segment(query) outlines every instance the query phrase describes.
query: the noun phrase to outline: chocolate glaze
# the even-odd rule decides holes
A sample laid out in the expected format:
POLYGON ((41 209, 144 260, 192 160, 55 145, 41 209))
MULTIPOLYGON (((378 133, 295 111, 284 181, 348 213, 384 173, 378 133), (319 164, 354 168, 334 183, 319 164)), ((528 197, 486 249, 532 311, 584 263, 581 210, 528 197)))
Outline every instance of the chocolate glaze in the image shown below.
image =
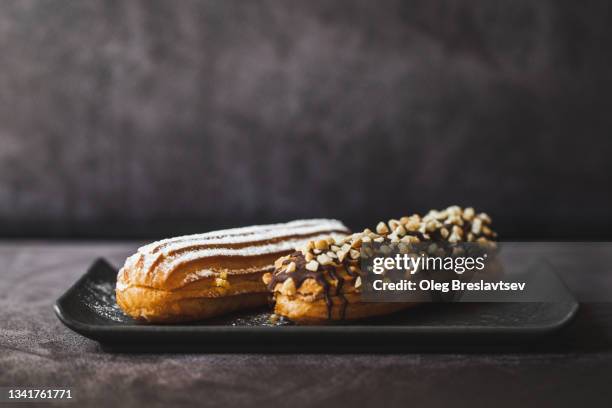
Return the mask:
MULTIPOLYGON (((332 319, 333 301, 331 296, 338 296, 342 303, 340 313, 341 319, 345 319, 346 308, 349 303, 342 292, 345 280, 337 271, 337 267, 330 265, 321 265, 317 271, 313 272, 305 268, 306 262, 303 255, 300 251, 296 251, 291 254, 289 258, 283 261, 283 266, 292 262, 296 262, 296 269, 292 272, 281 271, 273 274, 272 278, 268 285, 268 289, 272 292, 278 283, 283 283, 289 278, 293 279, 296 288, 299 288, 306 279, 313 279, 322 286, 328 314, 328 319, 332 319), (333 280, 337 281, 336 289, 333 294, 331 293, 332 283, 326 279, 325 272, 333 280)), ((350 270, 351 261, 346 259, 341 263, 348 275, 353 277, 357 275, 350 270)), ((359 261, 355 260, 354 265, 359 261)))

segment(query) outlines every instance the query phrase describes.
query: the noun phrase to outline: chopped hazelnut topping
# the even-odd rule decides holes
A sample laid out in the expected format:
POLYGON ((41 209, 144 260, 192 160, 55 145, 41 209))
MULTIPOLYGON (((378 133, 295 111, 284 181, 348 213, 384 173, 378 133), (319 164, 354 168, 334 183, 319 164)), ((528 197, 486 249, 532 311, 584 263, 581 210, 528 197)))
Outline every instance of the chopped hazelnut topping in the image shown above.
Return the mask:
POLYGON ((439 211, 434 211, 436 210, 432 211, 428 215, 432 218, 436 220, 442 220, 448 217, 448 212, 447 210, 439 211))
MULTIPOLYGON (((363 243, 380 242, 379 250, 384 254, 390 254, 395 247, 402 255, 417 256, 413 244, 423 241, 429 244, 425 252, 434 255, 444 256, 449 251, 445 243, 474 242, 494 246, 493 240, 497 235, 489 226, 491 219, 486 213, 476 214, 474 208, 470 207, 463 209, 457 206, 452 206, 442 211, 432 210, 422 217, 416 214, 378 223, 374 231, 367 229, 338 239, 328 238, 309 242, 300 249, 306 262, 304 269, 314 272, 320 270, 319 265, 324 266, 345 267, 349 275, 356 276, 362 272, 358 264, 360 258, 366 259, 374 256, 374 249, 370 246, 362 246, 363 243)), ((287 256, 275 260, 275 270, 290 273, 297 271, 297 262, 290 262, 291 257, 287 256)), ((297 293, 296 281, 287 278, 282 284, 281 292, 288 295, 297 293)), ((227 274, 221 273, 214 283, 220 287, 228 287, 227 274)), ((264 274, 263 281, 268 285, 274 280, 271 274, 264 274)), ((362 286, 362 277, 357 277, 354 282, 356 288, 362 286)), ((462 248, 453 248, 453 255, 461 254, 462 248)), ((337 281, 327 281, 331 285, 338 285, 337 281)))
POLYGON ((474 208, 470 207, 466 207, 462 215, 464 220, 468 221, 468 222, 470 221, 474 218, 475 214, 474 208))
POLYGON ((420 242, 419 238, 414 236, 408 235, 407 235, 403 237, 402 238, 400 241, 406 243, 418 243, 420 242))
POLYGON ((351 244, 351 248, 360 248, 362 244, 362 238, 358 238, 351 244))
POLYGON ((446 209, 446 212, 451 215, 459 215, 461 212, 461 207, 454 205, 456 206, 451 206, 446 209))
POLYGON ((456 243, 460 241, 461 239, 461 237, 453 231, 453 232, 448 239, 448 242, 452 243, 456 243))
POLYGON ((420 229, 420 222, 418 219, 411 217, 410 216, 410 220, 405 224, 405 229, 408 229, 406 230, 414 232, 420 229))
POLYGON ((394 230, 394 234, 400 237, 405 236, 407 232, 405 228, 401 225, 400 225, 394 230))
POLYGON ((329 245, 327 241, 328 240, 319 240, 315 242, 315 249, 320 250, 324 250, 328 249, 329 245))
POLYGON ((439 226, 440 225, 438 221, 434 220, 430 220, 425 224, 425 228, 427 232, 432 232, 436 230, 439 226))
POLYGON ((389 228, 393 231, 394 230, 401 225, 400 221, 395 219, 390 219, 388 223, 389 228))
POLYGON ((440 229, 440 234, 444 239, 448 238, 448 237, 450 233, 449 233, 448 229, 447 229, 443 227, 443 228, 440 229))
POLYGON ((388 227, 387 226, 384 222, 379 222, 376 227, 376 232, 380 234, 387 234, 390 232, 388 227))
POLYGON ((458 215, 451 215, 446 219, 445 224, 452 224, 462 226, 463 224, 463 219, 458 215))
POLYGON ((492 221, 488 214, 487 214, 483 212, 483 213, 478 214, 478 218, 479 218, 484 222, 487 224, 491 224, 492 221))
POLYGON ((475 218, 472 222, 472 230, 471 228, 472 233, 476 235, 480 234, 482 226, 482 222, 480 218, 475 218))
POLYGON ((282 257, 277 259, 274 263, 275 268, 280 268, 282 264, 285 260, 289 259, 289 256, 284 256, 282 257))
POLYGON ((294 295, 296 293, 296 289, 295 284, 292 278, 288 278, 288 279, 284 281, 280 291, 284 294, 290 296, 294 295))
POLYGON ((322 254, 317 257, 317 262, 322 265, 328 265, 332 263, 333 261, 331 257, 330 257, 326 254, 322 254))

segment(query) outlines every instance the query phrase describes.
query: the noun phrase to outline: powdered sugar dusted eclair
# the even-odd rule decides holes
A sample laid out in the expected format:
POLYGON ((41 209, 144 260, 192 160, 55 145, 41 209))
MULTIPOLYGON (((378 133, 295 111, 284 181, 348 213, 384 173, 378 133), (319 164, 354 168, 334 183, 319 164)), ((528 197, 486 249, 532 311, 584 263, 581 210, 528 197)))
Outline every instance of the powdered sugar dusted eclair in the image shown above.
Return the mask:
POLYGON ((125 313, 135 318, 153 322, 176 322, 202 319, 237 310, 267 304, 267 288, 262 282, 262 275, 274 269, 274 262, 278 257, 288 254, 309 241, 331 236, 339 239, 347 235, 349 231, 340 221, 323 219, 293 221, 286 223, 238 228, 166 239, 139 248, 138 252, 127 259, 123 268, 119 271, 116 290, 117 302, 125 313))

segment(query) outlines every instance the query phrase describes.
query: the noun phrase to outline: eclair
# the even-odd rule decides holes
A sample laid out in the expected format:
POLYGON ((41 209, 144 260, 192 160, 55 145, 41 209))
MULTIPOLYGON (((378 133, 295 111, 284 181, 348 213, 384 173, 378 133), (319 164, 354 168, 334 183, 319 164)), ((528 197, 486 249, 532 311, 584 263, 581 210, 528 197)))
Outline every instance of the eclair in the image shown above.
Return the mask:
POLYGON ((274 302, 274 313, 299 324, 321 324, 339 321, 360 319, 388 314, 415 306, 419 302, 366 302, 362 300, 363 281, 366 275, 361 269, 362 251, 371 244, 415 244, 432 242, 454 244, 465 242, 494 245, 494 241, 497 235, 491 228, 491 218, 485 213, 477 214, 472 207, 463 209, 457 206, 453 206, 441 211, 432 210, 424 216, 413 215, 378 223, 374 232, 369 229, 344 237, 330 237, 310 241, 301 249, 278 259, 273 272, 264 274, 263 279, 272 294, 274 302))
POLYGON ((137 253, 129 257, 118 273, 116 289, 117 303, 125 313, 135 319, 158 323, 170 323, 199 320, 235 311, 267 304, 268 292, 262 280, 263 274, 274 270, 274 261, 310 241, 331 237, 339 240, 350 232, 339 220, 311 219, 278 224, 245 227, 171 238, 149 244, 138 249, 137 253))

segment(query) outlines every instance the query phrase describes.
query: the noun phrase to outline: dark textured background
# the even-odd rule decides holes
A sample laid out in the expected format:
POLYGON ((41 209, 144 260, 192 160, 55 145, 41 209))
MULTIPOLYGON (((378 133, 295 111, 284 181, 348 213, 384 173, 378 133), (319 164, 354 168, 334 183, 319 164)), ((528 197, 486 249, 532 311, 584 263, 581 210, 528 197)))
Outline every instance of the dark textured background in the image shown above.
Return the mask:
POLYGON ((612 13, 609 1, 271 1, 101 1, 71 2, 8 0, 0 2, 0 236, 149 237, 226 226, 317 216, 338 217, 357 228, 385 218, 455 203, 472 204, 492 214, 504 238, 612 238, 611 197, 612 151, 612 13))

